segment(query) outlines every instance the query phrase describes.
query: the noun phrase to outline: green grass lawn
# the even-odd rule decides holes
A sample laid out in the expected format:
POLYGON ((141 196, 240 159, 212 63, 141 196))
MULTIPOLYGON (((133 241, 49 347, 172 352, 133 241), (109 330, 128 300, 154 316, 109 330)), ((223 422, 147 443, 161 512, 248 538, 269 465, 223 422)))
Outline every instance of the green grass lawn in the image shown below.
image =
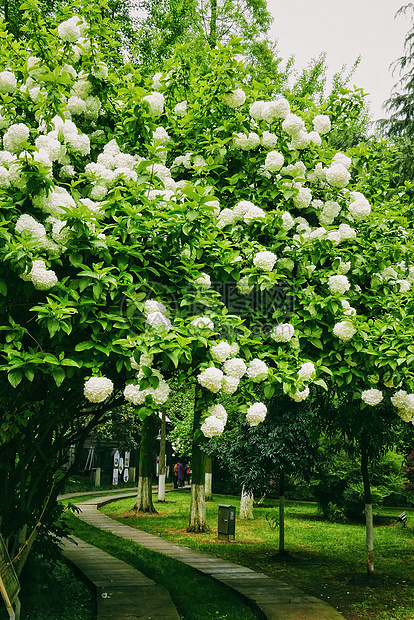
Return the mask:
POLYGON ((341 611, 348 620, 368 618, 375 620, 414 620, 414 511, 406 510, 408 517, 407 527, 397 524, 396 519, 401 510, 397 508, 380 508, 375 511, 375 528, 374 537, 376 578, 370 579, 366 576, 365 559, 365 524, 336 524, 325 521, 318 515, 316 503, 287 501, 285 530, 287 557, 279 557, 277 553, 278 531, 271 528, 266 516, 278 515, 277 501, 266 501, 267 507, 254 508, 254 521, 236 520, 236 542, 230 543, 217 540, 217 512, 219 503, 235 505, 238 511, 240 502, 237 497, 215 496, 213 501, 206 504, 211 533, 205 534, 187 534, 190 494, 185 491, 167 494, 167 503, 156 503, 157 515, 138 515, 132 511, 134 499, 126 499, 102 506, 102 512, 124 523, 161 536, 174 542, 230 560, 263 572, 300 588, 306 592, 326 601, 341 611))

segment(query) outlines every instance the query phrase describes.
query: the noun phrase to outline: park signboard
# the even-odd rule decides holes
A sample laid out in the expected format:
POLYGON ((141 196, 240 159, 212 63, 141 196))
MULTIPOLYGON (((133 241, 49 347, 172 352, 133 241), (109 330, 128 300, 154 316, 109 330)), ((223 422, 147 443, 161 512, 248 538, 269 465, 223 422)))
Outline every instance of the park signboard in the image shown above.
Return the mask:
POLYGON ((3 538, 0 533, 0 588, 2 596, 11 620, 19 620, 20 616, 20 602, 18 598, 18 595, 20 591, 20 584, 3 538), (15 610, 13 607, 15 604, 15 610))

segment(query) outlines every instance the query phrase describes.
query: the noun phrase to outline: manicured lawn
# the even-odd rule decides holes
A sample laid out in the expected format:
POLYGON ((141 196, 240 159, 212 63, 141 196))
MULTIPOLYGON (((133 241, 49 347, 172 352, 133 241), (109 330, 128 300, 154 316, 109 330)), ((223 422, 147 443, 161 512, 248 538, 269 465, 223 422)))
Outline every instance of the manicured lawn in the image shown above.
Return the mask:
POLYGON ((205 534, 190 534, 186 532, 189 510, 189 492, 168 493, 166 504, 156 504, 158 515, 137 515, 131 510, 135 499, 123 500, 101 507, 104 513, 134 527, 160 535, 169 540, 222 557, 263 572, 296 586, 308 593, 321 598, 340 610, 348 620, 368 618, 374 620, 414 620, 414 512, 406 508, 408 519, 407 527, 397 524, 396 519, 401 510, 397 508, 380 508, 375 511, 375 567, 377 574, 374 579, 366 577, 365 560, 365 524, 336 524, 325 521, 318 515, 316 504, 309 502, 286 502, 286 543, 287 557, 279 557, 277 553, 278 531, 271 528, 266 516, 278 515, 277 501, 266 501, 267 507, 254 508, 255 519, 251 521, 236 520, 236 542, 230 543, 217 540, 217 512, 219 503, 236 505, 238 514, 240 501, 237 497, 215 496, 213 501, 206 504, 211 533, 205 534))

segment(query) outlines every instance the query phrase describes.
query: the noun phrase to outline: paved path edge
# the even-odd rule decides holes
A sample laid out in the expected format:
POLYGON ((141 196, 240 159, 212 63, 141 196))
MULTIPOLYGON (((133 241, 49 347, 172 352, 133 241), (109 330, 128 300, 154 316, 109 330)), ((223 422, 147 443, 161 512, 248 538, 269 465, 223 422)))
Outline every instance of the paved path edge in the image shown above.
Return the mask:
POLYGON ((104 521, 109 520, 103 529, 108 530, 119 537, 130 539, 150 549, 187 564, 202 574, 214 579, 236 591, 239 596, 261 617, 268 620, 344 620, 342 614, 324 601, 309 595, 298 589, 262 573, 258 573, 235 563, 184 547, 143 531, 125 525, 99 512, 98 508, 109 503, 135 496, 136 492, 90 499, 76 504, 80 509, 88 507, 90 518, 83 518, 78 514, 78 518, 99 527, 96 518, 99 514, 104 521), (113 524, 111 528, 109 521, 113 524))

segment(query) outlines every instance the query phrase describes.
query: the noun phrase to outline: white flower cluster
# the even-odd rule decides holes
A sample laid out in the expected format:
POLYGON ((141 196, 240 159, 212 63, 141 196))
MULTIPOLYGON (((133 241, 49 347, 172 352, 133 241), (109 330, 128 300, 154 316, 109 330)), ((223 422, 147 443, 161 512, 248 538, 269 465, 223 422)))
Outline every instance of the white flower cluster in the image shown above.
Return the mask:
POLYGON ((143 97, 142 100, 148 102, 152 116, 157 117, 162 116, 164 109, 165 99, 161 92, 154 91, 149 95, 143 97))
POLYGON ((73 43, 78 42, 87 26, 85 20, 75 15, 69 19, 59 24, 58 28, 58 32, 59 36, 64 42, 73 43))
POLYGON ((346 342, 350 340, 355 334, 356 330, 352 324, 348 321, 342 321, 335 324, 333 330, 333 334, 341 340, 346 342))
POLYGON ((11 93, 15 91, 17 87, 17 80, 13 72, 9 70, 5 70, 0 72, 0 93, 11 93))
POLYGON ((359 222, 365 219, 370 215, 371 211, 371 207, 368 201, 362 193, 358 192, 350 192, 351 201, 349 205, 349 212, 355 221, 359 222))
POLYGON ((231 354, 231 346, 227 341, 222 341, 217 344, 212 346, 210 352, 211 350, 212 359, 221 363, 225 362, 229 358, 231 354))
POLYGON ((289 342, 292 338, 294 334, 294 327, 288 323, 280 324, 274 327, 271 332, 270 337, 277 342, 289 342))
POLYGON ((274 149, 278 141, 278 139, 277 135, 266 130, 262 133, 261 139, 261 143, 264 148, 269 149, 274 149))
POLYGON ((220 419, 224 421, 225 425, 227 421, 227 412, 223 405, 219 404, 215 404, 217 405, 213 405, 208 408, 208 413, 215 416, 220 419))
POLYGON ((275 172, 279 171, 282 167, 284 163, 284 155, 279 152, 274 150, 267 153, 263 169, 270 172, 275 172))
POLYGON ((232 108, 237 108, 244 104, 246 97, 245 93, 241 87, 231 92, 223 95, 223 102, 228 106, 232 108))
POLYGON ((208 329, 213 330, 214 328, 214 324, 211 319, 205 316, 199 316, 201 317, 197 317, 191 321, 191 325, 193 325, 201 329, 208 329))
POLYGON ((403 421, 408 422, 413 421, 414 417, 414 394, 409 394, 403 390, 398 390, 391 399, 392 404, 397 408, 397 412, 400 417, 403 421))
POLYGON ((322 226, 329 226, 333 224, 334 220, 339 214, 341 210, 341 206, 335 201, 329 201, 325 202, 318 216, 319 221, 322 226))
POLYGON ((98 403, 102 402, 112 394, 113 390, 113 382, 109 379, 105 377, 92 377, 86 381, 84 385, 84 395, 86 399, 93 403, 98 403))
MULTIPOLYGON (((136 406, 144 404, 147 396, 151 396, 154 404, 158 406, 164 404, 168 399, 170 391, 170 387, 159 371, 152 369, 152 375, 158 378, 159 382, 157 388, 149 387, 141 390, 139 383, 137 385, 133 384, 127 384, 124 390, 124 396, 127 401, 130 402, 136 406)), ((145 376, 141 370, 137 377, 139 381, 145 376)))
POLYGON ((34 205, 38 208, 54 217, 58 218, 60 216, 65 214, 67 210, 75 207, 76 205, 75 201, 66 189, 57 186, 48 194, 44 191, 43 191, 32 199, 34 205))
POLYGON ((304 362, 298 372, 299 378, 303 381, 311 381, 316 375, 316 369, 313 363, 311 362, 304 362))
POLYGON ((307 208, 310 204, 312 200, 312 193, 310 189, 305 187, 300 187, 297 196, 296 194, 293 198, 294 205, 299 209, 307 208))
POLYGON ((243 377, 247 370, 245 362, 240 358, 235 357, 225 361, 223 367, 224 372, 227 377, 231 377, 235 379, 239 380, 243 377))
POLYGON ((242 295, 246 295, 250 294, 250 293, 254 287, 254 286, 249 284, 249 276, 244 276, 236 283, 237 289, 242 295))
POLYGON ((296 390, 296 392, 291 394, 291 398, 297 402, 301 402, 306 399, 309 395, 310 392, 309 387, 306 386, 303 390, 296 390))
POLYGON ((253 263, 255 266, 266 271, 272 271, 275 263, 277 259, 277 256, 273 252, 269 251, 261 251, 254 256, 253 263))
POLYGON ((165 331, 169 331, 172 325, 170 319, 163 313, 159 311, 149 313, 146 319, 146 323, 152 327, 157 330, 165 331))
POLYGON ((204 288, 210 288, 211 286, 211 279, 209 275, 205 273, 201 273, 203 274, 195 280, 195 284, 204 288))
POLYGON ((335 275, 329 277, 328 282, 329 289, 332 294, 336 294, 338 293, 342 294, 350 289, 350 283, 348 279, 345 275, 335 275))
POLYGON ((282 225, 283 229, 287 232, 288 231, 293 227, 295 223, 294 219, 290 213, 286 211, 282 215, 282 225))
POLYGON ((377 389, 373 388, 361 392, 361 397, 362 401, 371 406, 374 406, 380 403, 383 399, 383 395, 381 391, 377 389))
POLYGON ((198 375, 197 379, 200 384, 211 392, 216 393, 220 391, 222 385, 223 373, 221 370, 215 367, 209 367, 198 375))
POLYGON ((233 145, 235 149, 239 149, 244 151, 253 150, 260 146, 260 139, 257 133, 253 132, 249 132, 247 135, 243 132, 233 133, 233 145))
POLYGON ((247 376, 255 382, 259 382, 263 380, 268 376, 269 370, 268 366, 261 360, 256 358, 249 362, 247 369, 247 373, 246 371, 247 376))
POLYGON ((184 101, 177 103, 174 109, 174 113, 178 116, 180 117, 184 117, 186 115, 187 111, 187 102, 185 99, 184 101))
POLYGON ((257 121, 263 120, 269 124, 273 123, 277 119, 285 119, 290 111, 290 103, 285 99, 280 97, 280 99, 272 101, 257 100, 250 105, 249 113, 252 118, 257 121))
POLYGON ((30 131, 28 127, 22 123, 12 124, 5 133, 3 137, 3 143, 4 149, 12 153, 16 153, 23 149, 24 143, 28 142, 30 135, 30 131))
POLYGON ((47 290, 53 287, 58 283, 58 279, 55 272, 52 270, 47 270, 44 260, 34 260, 33 262, 31 271, 25 273, 21 276, 23 280, 27 281, 31 281, 36 289, 41 290, 47 290))
POLYGON ((330 118, 326 115, 318 115, 314 117, 313 122, 314 130, 319 134, 325 134, 329 132, 331 128, 331 123, 330 118))
POLYGON ((226 208, 219 213, 217 224, 218 228, 222 229, 226 226, 234 223, 238 221, 243 220, 246 224, 250 224, 255 221, 264 219, 266 215, 265 211, 255 205, 251 201, 241 200, 232 209, 226 208))
POLYGON ((267 407, 261 402, 256 402, 247 409, 246 415, 246 419, 250 426, 256 426, 260 423, 264 421, 267 413, 267 407))
POLYGON ((201 431, 205 437, 211 438, 215 436, 219 436, 224 432, 225 423, 222 419, 214 415, 209 415, 203 423, 200 428, 201 431))
POLYGON ((159 312, 165 315, 167 314, 167 308, 162 303, 155 300, 149 299, 147 299, 144 304, 144 313, 147 317, 148 316, 153 313, 158 312, 159 312))
POLYGON ((332 165, 325 170, 325 176, 326 180, 330 186, 334 188, 339 189, 343 188, 347 186, 350 180, 351 176, 345 166, 341 163, 337 163, 332 165))

